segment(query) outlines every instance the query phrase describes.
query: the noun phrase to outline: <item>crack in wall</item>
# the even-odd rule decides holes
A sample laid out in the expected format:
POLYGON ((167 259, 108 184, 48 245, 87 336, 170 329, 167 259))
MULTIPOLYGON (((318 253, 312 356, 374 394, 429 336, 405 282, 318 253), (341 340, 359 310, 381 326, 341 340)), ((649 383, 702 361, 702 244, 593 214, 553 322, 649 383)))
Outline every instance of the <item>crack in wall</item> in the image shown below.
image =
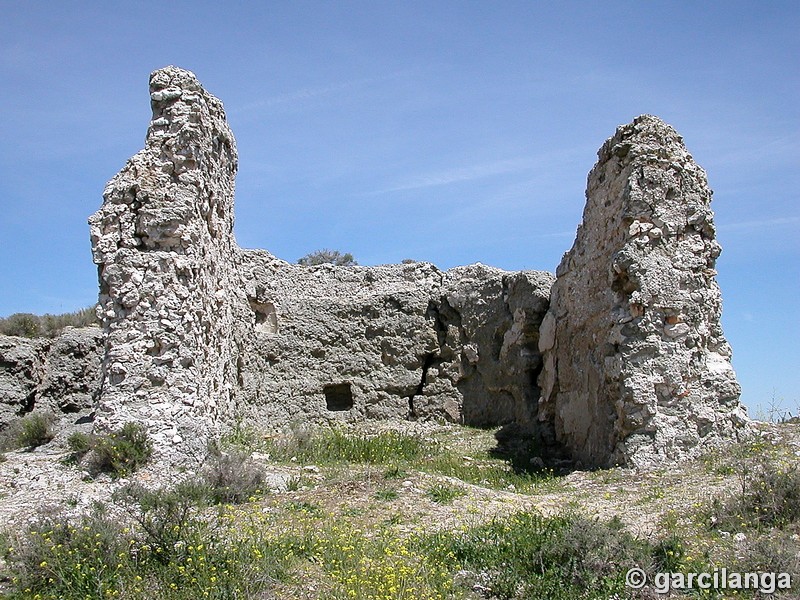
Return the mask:
POLYGON ((437 357, 436 353, 427 353, 422 362, 422 371, 419 384, 413 393, 408 397, 409 413, 408 418, 413 420, 417 418, 417 413, 415 409, 414 401, 415 397, 424 395, 424 389, 427 382, 429 370, 434 363, 437 357))

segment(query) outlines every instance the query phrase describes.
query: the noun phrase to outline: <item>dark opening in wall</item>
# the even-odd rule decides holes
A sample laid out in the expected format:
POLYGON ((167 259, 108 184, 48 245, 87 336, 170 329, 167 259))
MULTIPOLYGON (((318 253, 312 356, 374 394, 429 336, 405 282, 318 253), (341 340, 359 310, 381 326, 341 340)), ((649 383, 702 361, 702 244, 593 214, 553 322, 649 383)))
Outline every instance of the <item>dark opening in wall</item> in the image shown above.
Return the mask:
POLYGON ((342 383, 340 384, 332 384, 324 386, 323 390, 326 400, 327 409, 331 411, 345 411, 350 410, 353 406, 353 397, 350 383, 342 383))

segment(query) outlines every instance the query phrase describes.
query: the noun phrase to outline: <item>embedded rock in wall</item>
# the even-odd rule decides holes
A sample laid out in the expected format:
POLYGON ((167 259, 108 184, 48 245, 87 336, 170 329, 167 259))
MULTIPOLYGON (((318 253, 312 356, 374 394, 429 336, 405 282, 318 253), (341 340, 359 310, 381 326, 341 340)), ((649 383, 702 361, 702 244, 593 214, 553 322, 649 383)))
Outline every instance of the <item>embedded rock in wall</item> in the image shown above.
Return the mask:
POLYGON ((218 416, 232 411, 236 394, 237 335, 234 323, 246 305, 237 273, 238 251, 233 234, 233 201, 237 156, 234 138, 226 122, 222 103, 204 90, 192 73, 171 66, 155 71, 150 78, 150 95, 153 114, 144 146, 106 186, 103 205, 90 219, 93 256, 98 267, 100 291, 98 312, 108 339, 102 365, 102 386, 96 422, 100 428, 116 427, 129 419, 146 423, 158 441, 200 445, 218 416))
POLYGON ((93 410, 99 384, 100 356, 103 347, 102 332, 98 327, 66 328, 56 339, 38 338, 33 339, 11 336, 0 336, 0 430, 6 427, 10 422, 35 410, 51 413, 57 416, 68 415, 73 420, 88 416, 93 410))
POLYGON ((733 435, 747 420, 739 399, 740 390, 730 363, 731 351, 720 328, 721 296, 715 278, 715 262, 720 253, 710 208, 711 194, 704 171, 694 162, 674 128, 647 114, 622 127, 599 149, 599 160, 588 177, 586 210, 573 247, 561 260, 539 343, 544 356, 539 415, 545 438, 560 445, 586 466, 605 466, 617 463, 637 465, 696 454, 702 447, 733 435))
POLYGON ((250 326, 252 331, 238 365, 244 405, 268 428, 298 419, 315 421, 377 418, 443 419, 479 425, 502 424, 523 418, 531 422, 539 392, 534 383, 539 370, 538 327, 546 311, 552 274, 537 272, 512 273, 478 264, 442 272, 428 262, 370 267, 300 266, 286 263, 263 251, 247 250, 243 252, 243 275, 252 312, 250 326))

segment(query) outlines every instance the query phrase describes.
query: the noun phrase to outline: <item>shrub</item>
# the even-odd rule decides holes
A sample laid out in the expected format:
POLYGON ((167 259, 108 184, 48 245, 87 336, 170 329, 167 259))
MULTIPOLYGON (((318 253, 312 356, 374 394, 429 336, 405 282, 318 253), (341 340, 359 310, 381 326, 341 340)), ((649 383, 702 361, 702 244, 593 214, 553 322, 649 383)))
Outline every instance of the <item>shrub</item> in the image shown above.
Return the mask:
POLYGON ((11 423, 2 433, 0 437, 0 449, 7 450, 22 448, 32 449, 45 444, 52 440, 54 436, 52 428, 54 418, 51 414, 37 413, 31 413, 18 420, 11 423))
POLYGON ((0 334, 32 338, 39 337, 54 337, 60 334, 66 326, 85 327, 98 323, 94 305, 74 312, 56 315, 48 314, 41 316, 29 313, 15 313, 6 318, 0 318, 0 334))
POLYGON ((91 435, 81 432, 76 432, 71 434, 67 440, 67 445, 71 451, 77 454, 84 454, 92 449, 93 439, 91 435))
POLYGON ((40 318, 34 314, 26 313, 15 313, 6 318, 0 320, 0 333, 6 335, 32 338, 41 336, 41 331, 40 318))
POLYGON ((781 528, 800 522, 800 467, 795 463, 763 461, 752 467, 745 463, 738 467, 740 488, 736 493, 725 499, 715 499, 711 505, 711 523, 719 529, 738 530, 743 527, 762 528, 776 527, 781 528))
POLYGON ((574 515, 547 517, 531 512, 523 512, 504 518, 496 518, 490 522, 461 532, 447 531, 423 538, 420 543, 432 557, 448 557, 453 569, 458 568, 481 575, 492 597, 503 599, 522 598, 547 598, 553 600, 580 598, 607 598, 614 593, 625 594, 624 576, 628 568, 639 567, 646 571, 655 566, 652 546, 624 531, 618 519, 605 522, 574 515))
POLYGON ((39 518, 30 526, 5 537, 0 545, 0 553, 6 562, 3 573, 12 575, 1 596, 8 599, 75 600, 90 598, 125 598, 131 600, 193 600, 197 598, 214 598, 218 600, 264 597, 276 580, 285 578, 290 558, 264 527, 244 527, 228 513, 221 512, 200 517, 194 483, 163 490, 147 490, 129 487, 117 493, 116 498, 127 507, 133 520, 127 524, 109 516, 101 505, 91 513, 71 520, 66 514, 57 513, 39 518))
POLYGON ((153 550, 154 560, 167 564, 172 558, 178 544, 185 536, 187 530, 196 528, 202 523, 198 518, 196 509, 204 505, 207 490, 193 481, 181 483, 170 489, 160 489, 150 490, 136 484, 127 485, 115 494, 115 499, 127 507, 132 517, 139 525, 143 534, 143 542, 153 550))
POLYGON ((208 488, 209 497, 215 503, 241 503, 256 495, 261 493, 265 479, 265 473, 262 467, 253 462, 250 456, 240 452, 224 453, 214 450, 210 455, 210 459, 204 468, 201 475, 208 488))
POLYGON ((312 266, 329 263, 338 266, 354 266, 358 264, 351 253, 342 254, 339 250, 321 249, 310 253, 297 260, 298 264, 305 266, 312 266))
POLYGON ((63 515, 56 513, 40 515, 22 531, 8 537, 3 545, 4 557, 13 573, 16 587, 31 594, 19 597, 52 599, 59 598, 104 597, 113 594, 127 564, 127 545, 119 525, 106 512, 102 506, 98 506, 90 514, 82 516, 77 523, 70 523, 63 515))
POLYGON ((53 439, 54 435, 52 428, 53 416, 36 413, 24 417, 21 421, 22 425, 19 440, 21 446, 33 448, 40 446, 47 443, 53 439))
POLYGON ((144 465, 152 457, 153 446, 144 427, 137 423, 130 422, 125 424, 121 429, 104 436, 97 436, 93 439, 92 448, 93 467, 97 470, 124 476, 144 465))

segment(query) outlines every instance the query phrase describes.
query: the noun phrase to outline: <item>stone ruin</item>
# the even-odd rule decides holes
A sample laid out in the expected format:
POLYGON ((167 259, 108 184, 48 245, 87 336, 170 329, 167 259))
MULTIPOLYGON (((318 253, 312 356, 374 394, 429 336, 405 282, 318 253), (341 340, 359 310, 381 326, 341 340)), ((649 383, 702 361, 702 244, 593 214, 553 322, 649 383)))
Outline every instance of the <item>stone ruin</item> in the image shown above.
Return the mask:
MULTIPOLYGON (((574 246, 564 257, 555 275, 537 271, 510 272, 478 264, 441 271, 427 262, 370 267, 304 266, 287 263, 262 250, 239 249, 232 230, 237 150, 220 101, 204 90, 192 73, 169 66, 150 75, 152 116, 145 145, 106 186, 103 205, 90 219, 93 258, 98 267, 103 334, 92 338, 99 354, 84 353, 83 364, 98 371, 89 410, 95 428, 109 429, 131 420, 145 423, 165 456, 192 455, 223 428, 244 417, 273 430, 296 421, 331 422, 371 419, 436 419, 478 426, 508 426, 535 441, 542 456, 572 459, 584 467, 639 466, 696 455, 701 449, 733 437, 748 423, 720 325, 721 299, 713 271, 718 253, 705 173, 693 160, 675 131, 656 117, 645 115, 622 127, 599 150, 599 160, 589 176, 586 207, 574 246)), ((0 404, 15 407, 17 415, 37 407, 37 384, 25 390, 25 406, 15 406, 25 375, 9 349, 18 346, 0 338, 0 404)))

